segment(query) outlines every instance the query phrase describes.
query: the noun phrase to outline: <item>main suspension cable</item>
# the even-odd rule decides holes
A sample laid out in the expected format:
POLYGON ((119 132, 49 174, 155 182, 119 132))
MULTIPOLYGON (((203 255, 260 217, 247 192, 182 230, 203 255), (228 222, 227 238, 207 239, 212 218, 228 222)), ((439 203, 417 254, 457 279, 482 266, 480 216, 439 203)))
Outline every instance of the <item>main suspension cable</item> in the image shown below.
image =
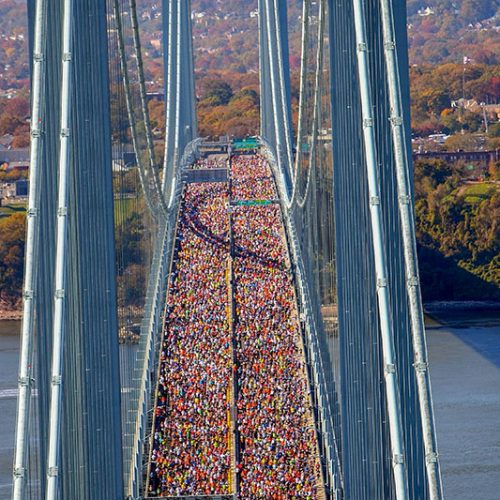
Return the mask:
POLYGON ((168 210, 164 198, 161 194, 161 184, 159 176, 158 167, 155 156, 153 137, 149 112, 147 104, 147 96, 144 73, 144 66, 143 62, 140 38, 139 25, 137 15, 136 0, 129 0, 129 5, 133 37, 134 53, 136 57, 137 65, 137 72, 139 84, 139 89, 143 119, 145 126, 145 130, 150 168, 152 172, 155 192, 159 199, 162 211, 166 214, 168 210))
POLYGON ((309 13, 311 0, 304 0, 302 14, 302 29, 301 52, 300 88, 299 99, 298 121, 297 132, 297 142, 296 153, 294 161, 294 167, 292 173, 292 194, 289 201, 287 203, 287 209, 290 209, 294 203, 296 195, 298 173, 301 156, 301 149, 303 133, 303 128, 305 101, 307 66, 308 40, 309 32, 309 13))
POLYGON ((130 87, 130 81, 128 73, 128 65, 126 59, 124 39, 123 28, 120 11, 119 0, 114 0, 113 4, 116 23, 118 34, 118 49, 122 74, 122 79, 125 91, 125 98, 133 146, 139 170, 140 181, 143 188, 146 203, 150 212, 155 219, 158 217, 157 205, 152 198, 151 191, 145 166, 144 166, 139 149, 137 127, 135 115, 132 106, 132 95, 130 87))
MULTIPOLYGON (((316 65, 315 80, 313 102, 313 116, 311 128, 311 146, 309 156, 309 164, 305 188, 302 196, 298 195, 298 174, 294 183, 292 197, 287 205, 288 210, 292 207, 295 201, 299 208, 304 208, 310 189, 312 171, 316 165, 316 161, 315 157, 317 145, 317 137, 319 117, 318 111, 320 104, 319 100, 321 83, 321 76, 323 69, 324 35, 325 23, 325 0, 321 0, 318 21, 318 44, 316 56, 316 65)), ((300 136, 298 136, 297 158, 299 158, 300 136)), ((302 134, 302 125, 298 124, 300 128, 302 134)), ((297 162, 297 171, 299 166, 297 162)))

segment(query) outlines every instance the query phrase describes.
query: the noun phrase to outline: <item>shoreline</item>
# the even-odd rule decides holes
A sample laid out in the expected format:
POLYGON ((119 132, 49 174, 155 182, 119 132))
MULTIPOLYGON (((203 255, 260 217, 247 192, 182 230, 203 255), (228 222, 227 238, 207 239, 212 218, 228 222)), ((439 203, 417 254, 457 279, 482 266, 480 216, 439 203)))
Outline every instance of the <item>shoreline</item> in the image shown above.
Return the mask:
POLYGON ((23 307, 23 302, 21 298, 10 300, 4 297, 0 297, 0 320, 9 321, 17 321, 22 319, 23 307))
MULTIPOLYGON (((473 313, 486 312, 494 314, 497 313, 500 321, 500 302, 494 301, 432 301, 423 303, 424 314, 427 319, 426 324, 428 324, 430 319, 433 324, 428 326, 437 326, 436 323, 444 326, 440 315, 445 315, 460 311, 464 313, 473 313)), ((0 307, 0 321, 22 321, 22 307, 7 306, 3 303, 0 307)))
POLYGON ((0 321, 21 321, 22 319, 22 309, 10 308, 9 309, 5 308, 0 308, 0 321))
MULTIPOLYGON (((19 305, 17 306, 7 305, 4 303, 0 303, 0 321, 22 321, 23 308, 19 305)), ((136 318, 142 318, 142 309, 139 307, 135 307, 131 306, 127 308, 128 313, 128 317, 136 318)), ((123 308, 119 308, 118 315, 123 314, 123 308)), ((140 319, 139 319, 138 323, 140 323, 140 319)))
POLYGON ((483 311, 500 312, 500 301, 467 301, 463 300, 453 301, 444 301, 434 301, 424 302, 423 307, 425 313, 428 314, 444 312, 450 312, 459 310, 462 311, 478 312, 483 311))

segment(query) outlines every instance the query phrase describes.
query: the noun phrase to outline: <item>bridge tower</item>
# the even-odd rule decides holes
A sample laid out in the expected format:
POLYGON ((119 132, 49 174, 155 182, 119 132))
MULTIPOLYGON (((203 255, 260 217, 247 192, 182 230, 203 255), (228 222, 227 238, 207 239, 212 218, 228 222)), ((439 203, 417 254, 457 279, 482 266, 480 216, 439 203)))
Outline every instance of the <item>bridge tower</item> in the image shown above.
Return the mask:
POLYGON ((342 457, 345 495, 354 498, 442 498, 442 493, 437 455, 417 263, 413 213, 409 99, 408 58, 406 31, 406 2, 399 0, 371 2, 359 0, 329 1, 334 171, 339 326, 342 408, 342 457))
POLYGON ((284 184, 282 197, 293 217, 304 259, 305 285, 311 298, 311 309, 307 315, 318 319, 316 326, 322 356, 328 357, 322 368, 329 386, 328 396, 323 395, 319 406, 339 406, 339 418, 333 417, 343 494, 348 498, 441 499, 442 493, 437 453, 416 252, 413 199, 409 107, 408 53, 406 34, 406 2, 402 0, 326 0, 319 2, 303 1, 303 47, 301 81, 312 80, 314 66, 308 65, 305 50, 311 39, 307 31, 318 24, 316 79, 312 92, 315 97, 304 107, 302 82, 297 144, 294 157, 290 143, 287 52, 285 20, 286 3, 278 0, 262 0, 259 4, 261 58, 261 133, 276 153, 276 163, 284 184), (313 263, 325 254, 318 239, 328 217, 328 205, 320 212, 313 201, 323 198, 325 190, 332 190, 330 202, 334 210, 334 233, 327 243, 335 248, 336 298, 338 333, 335 348, 326 336, 318 278, 313 263), (329 94, 331 101, 331 159, 316 159, 324 148, 318 141, 321 126, 317 118, 322 96, 329 94), (322 42, 329 50, 329 60, 322 66, 322 42), (325 161, 330 161, 331 176, 324 176, 325 161), (306 157, 301 170, 297 163, 297 155, 306 157), (317 182, 322 177, 332 185, 326 187, 317 182), (306 193, 298 197, 301 182, 306 193), (318 4, 314 15, 310 12, 313 4, 318 4), (303 154, 302 143, 309 146, 303 154))
POLYGON ((110 122, 106 10, 105 2, 94 0, 59 0, 55 2, 29 1, 33 80, 32 97, 32 142, 24 303, 13 495, 13 499, 25 499, 29 494, 27 488, 35 488, 38 495, 47 499, 66 498, 119 498, 123 492, 116 292, 110 122), (39 471, 29 468, 30 421, 35 409, 37 414, 39 471), (39 398, 30 401, 32 389, 36 389, 39 398), (32 357, 36 338, 36 361, 32 357))

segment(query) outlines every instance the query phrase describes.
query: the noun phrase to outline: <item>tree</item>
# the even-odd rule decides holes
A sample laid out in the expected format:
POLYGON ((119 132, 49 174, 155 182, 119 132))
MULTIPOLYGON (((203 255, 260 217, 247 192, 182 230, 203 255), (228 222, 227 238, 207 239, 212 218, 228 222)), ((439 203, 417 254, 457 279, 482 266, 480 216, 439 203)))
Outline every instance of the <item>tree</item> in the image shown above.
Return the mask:
POLYGON ((463 0, 461 6, 460 12, 461 16, 465 19, 481 19, 481 20, 489 18, 495 15, 495 2, 489 2, 482 0, 463 0))
POLYGON ((241 99, 249 99, 249 102, 256 106, 259 105, 260 100, 259 97, 258 93, 254 90, 250 88, 244 88, 233 96, 232 101, 235 101, 241 99))
POLYGON ((146 270, 144 266, 133 264, 128 266, 123 274, 118 277, 118 302, 121 307, 131 305, 140 306, 144 304, 146 293, 146 270))
POLYGON ((143 263, 145 258, 145 227, 140 215, 136 212, 133 212, 119 229, 116 236, 116 246, 121 260, 120 265, 122 270, 132 265, 143 263))
POLYGON ((152 99, 148 104, 148 107, 150 115, 151 124, 153 128, 159 127, 163 131, 165 122, 165 107, 164 103, 156 99, 152 99))
POLYGON ((22 96, 14 98, 9 99, 5 105, 3 112, 9 115, 15 116, 23 120, 30 115, 30 109, 29 98, 22 96))
POLYGON ((139 189, 139 183, 138 168, 133 168, 127 171, 122 171, 114 173, 114 189, 115 193, 128 194, 136 194, 139 189))
POLYGON ((23 125, 23 121, 19 117, 8 114, 4 114, 0 118, 0 135, 9 134, 13 135, 16 129, 23 125))
POLYGON ((444 131, 449 134, 457 132, 461 130, 462 126, 458 114, 454 112, 454 110, 450 108, 446 108, 441 114, 441 122, 444 128, 444 131))
POLYGON ((215 79, 206 79, 203 83, 202 97, 202 101, 206 102, 211 106, 216 106, 227 105, 233 96, 233 91, 230 85, 226 82, 221 80, 215 79))
POLYGON ((25 238, 25 215, 21 213, 17 213, 6 218, 0 219, 0 297, 14 303, 21 295, 23 279, 25 238))
POLYGON ((473 197, 466 195, 471 186, 461 184, 461 170, 460 166, 440 161, 425 160, 415 162, 415 203, 417 238, 419 246, 419 258, 424 300, 451 300, 494 299, 500 298, 500 260, 498 256, 498 242, 500 238, 500 198, 494 187, 478 186, 480 195, 473 197))
POLYGON ((479 145, 477 137, 471 134, 456 134, 449 137, 445 142, 445 148, 450 151, 473 151, 477 149, 479 145))
POLYGON ((491 124, 490 124, 488 128, 488 137, 492 138, 496 138, 500 137, 500 122, 495 123, 491 124))
POLYGON ((500 162, 497 162, 491 161, 488 167, 488 174, 490 179, 494 181, 500 181, 500 162))

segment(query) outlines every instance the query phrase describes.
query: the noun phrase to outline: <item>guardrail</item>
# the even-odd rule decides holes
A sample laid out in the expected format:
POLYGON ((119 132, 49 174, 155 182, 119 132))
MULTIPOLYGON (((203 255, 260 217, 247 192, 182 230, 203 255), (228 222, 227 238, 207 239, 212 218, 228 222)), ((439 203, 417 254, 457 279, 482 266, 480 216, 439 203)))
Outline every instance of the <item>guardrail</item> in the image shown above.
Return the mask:
POLYGON ((166 291, 167 275, 172 261, 177 227, 177 221, 182 190, 184 183, 184 172, 189 165, 193 163, 198 154, 198 147, 201 141, 197 139, 187 145, 178 169, 173 179, 173 184, 168 205, 168 214, 165 220, 159 223, 158 237, 155 245, 147 291, 144 316, 141 325, 141 332, 134 372, 134 379, 139 383, 133 389, 132 404, 137 409, 125 426, 125 433, 123 437, 125 498, 130 499, 139 498, 143 487, 143 476, 144 466, 143 462, 144 444, 149 423, 148 419, 152 406, 152 387, 154 380, 154 372, 157 365, 158 344, 160 340, 161 330, 161 319, 166 291), (126 427, 131 427, 130 433, 126 427))
MULTIPOLYGON (((147 491, 149 474, 150 474, 150 463, 149 459, 153 444, 153 440, 154 432, 153 428, 155 416, 153 412, 157 405, 158 397, 158 385, 160 366, 159 354, 161 346, 164 340, 165 322, 167 314, 167 310, 166 306, 168 295, 168 278, 172 275, 175 259, 174 259, 177 248, 177 241, 176 236, 178 231, 178 227, 180 207, 180 201, 175 216, 175 222, 172 226, 172 230, 169 232, 168 245, 169 254, 166 259, 168 263, 167 267, 168 271, 164 278, 165 287, 163 295, 162 307, 163 315, 162 327, 158 335, 158 340, 154 348, 153 366, 150 370, 151 374, 156 373, 155 385, 150 390, 150 407, 148 410, 149 417, 145 431, 151 430, 150 435, 145 435, 143 441, 144 446, 143 451, 142 469, 146 474, 144 481, 144 488, 139 488, 147 491)), ((180 190, 182 194, 183 186, 181 185, 180 190)))
POLYGON ((287 209, 286 202, 288 198, 284 176, 277 163, 272 147, 265 139, 260 138, 261 152, 270 164, 279 191, 285 228, 292 261, 295 271, 296 287, 303 324, 305 346, 307 353, 311 382, 313 382, 313 391, 317 406, 317 413, 320 437, 322 442, 322 450, 324 454, 324 467, 326 474, 326 487, 331 498, 337 499, 341 497, 343 479, 341 471, 339 452, 336 441, 331 410, 333 406, 328 393, 328 387, 325 376, 325 365, 320 344, 319 334, 320 328, 316 321, 316 316, 313 312, 312 303, 303 260, 293 218, 291 211, 287 209))

